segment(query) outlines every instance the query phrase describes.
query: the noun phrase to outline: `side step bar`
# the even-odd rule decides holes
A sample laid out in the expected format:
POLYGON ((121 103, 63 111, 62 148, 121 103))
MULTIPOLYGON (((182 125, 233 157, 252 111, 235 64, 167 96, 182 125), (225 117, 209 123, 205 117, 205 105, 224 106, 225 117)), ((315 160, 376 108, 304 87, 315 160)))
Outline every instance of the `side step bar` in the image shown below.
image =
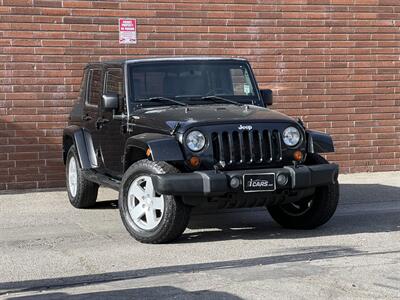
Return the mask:
POLYGON ((109 177, 94 170, 82 170, 83 172, 84 177, 88 180, 96 183, 103 186, 119 191, 120 185, 120 181, 116 179, 112 178, 109 177))

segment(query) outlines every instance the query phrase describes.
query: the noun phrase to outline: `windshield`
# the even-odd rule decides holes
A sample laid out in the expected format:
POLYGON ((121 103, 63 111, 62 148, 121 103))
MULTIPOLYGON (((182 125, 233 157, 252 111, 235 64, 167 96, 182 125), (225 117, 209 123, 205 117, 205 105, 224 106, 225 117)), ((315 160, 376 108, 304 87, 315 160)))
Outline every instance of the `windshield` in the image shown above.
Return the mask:
POLYGON ((246 63, 238 62, 203 61, 199 62, 178 61, 176 62, 160 62, 132 65, 129 70, 130 74, 131 102, 136 106, 174 105, 174 103, 165 98, 176 100, 183 103, 192 104, 230 103, 225 99, 244 104, 249 104, 257 102, 258 98, 255 85, 252 79, 250 71, 246 63), (210 98, 206 96, 218 96, 220 97, 210 98))

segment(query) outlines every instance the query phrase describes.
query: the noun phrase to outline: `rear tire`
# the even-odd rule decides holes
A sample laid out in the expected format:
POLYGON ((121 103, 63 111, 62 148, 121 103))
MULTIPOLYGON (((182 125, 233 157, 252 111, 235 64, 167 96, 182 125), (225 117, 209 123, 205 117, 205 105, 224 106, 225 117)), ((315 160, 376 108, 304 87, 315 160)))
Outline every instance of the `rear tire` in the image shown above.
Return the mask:
POLYGON ((71 204, 77 208, 86 208, 94 206, 96 202, 98 191, 99 185, 85 179, 82 173, 82 170, 79 164, 79 160, 77 152, 74 145, 70 147, 67 155, 66 166, 66 180, 68 196, 71 204))
MULTIPOLYGON (((316 187, 315 193, 310 197, 291 203, 280 205, 269 206, 268 210, 273 219, 283 227, 293 229, 313 229, 322 225, 329 221, 329 220, 333 215, 337 208, 339 197, 339 184, 336 178, 335 183, 324 186, 316 187)), ((322 156, 315 154, 311 154, 307 159, 306 164, 326 164, 328 163, 322 156)))
POLYGON ((129 233, 139 242, 156 244, 170 242, 180 237, 186 228, 190 217, 191 207, 184 204, 179 197, 157 194, 154 190, 150 175, 155 174, 178 173, 177 169, 167 163, 158 161, 152 161, 145 159, 133 164, 126 172, 122 180, 119 197, 119 207, 122 220, 124 225, 129 233))

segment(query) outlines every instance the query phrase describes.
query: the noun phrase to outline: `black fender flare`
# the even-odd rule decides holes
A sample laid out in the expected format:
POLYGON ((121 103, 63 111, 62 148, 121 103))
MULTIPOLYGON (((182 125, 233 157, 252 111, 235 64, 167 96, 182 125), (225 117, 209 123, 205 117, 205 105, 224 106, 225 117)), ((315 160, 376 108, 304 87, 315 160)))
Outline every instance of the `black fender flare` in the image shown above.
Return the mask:
POLYGON ((330 135, 319 131, 311 130, 306 130, 307 140, 307 148, 309 153, 323 153, 334 152, 334 146, 333 141, 330 135))
POLYGON ((63 153, 64 165, 66 162, 66 158, 68 149, 65 147, 68 145, 67 140, 71 139, 78 153, 80 165, 82 169, 90 169, 98 167, 97 158, 95 152, 91 135, 88 130, 82 128, 75 125, 72 125, 65 128, 63 132, 63 153))
POLYGON ((174 136, 158 133, 145 133, 133 136, 127 139, 125 146, 125 154, 124 152, 125 161, 129 152, 132 147, 141 149, 145 154, 148 148, 150 150, 152 160, 157 161, 164 161, 168 162, 173 161, 183 161, 184 157, 179 143, 174 136))

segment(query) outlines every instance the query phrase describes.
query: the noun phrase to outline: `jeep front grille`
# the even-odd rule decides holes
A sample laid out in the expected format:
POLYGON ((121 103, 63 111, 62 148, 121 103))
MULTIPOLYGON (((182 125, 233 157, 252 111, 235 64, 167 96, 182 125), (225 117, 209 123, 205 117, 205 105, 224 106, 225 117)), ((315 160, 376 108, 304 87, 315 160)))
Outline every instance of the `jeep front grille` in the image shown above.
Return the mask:
POLYGON ((221 166, 241 164, 250 164, 278 162, 282 160, 282 155, 281 134, 276 130, 256 130, 247 131, 249 130, 226 132, 228 131, 217 132, 213 132, 211 138, 214 158, 221 166))

